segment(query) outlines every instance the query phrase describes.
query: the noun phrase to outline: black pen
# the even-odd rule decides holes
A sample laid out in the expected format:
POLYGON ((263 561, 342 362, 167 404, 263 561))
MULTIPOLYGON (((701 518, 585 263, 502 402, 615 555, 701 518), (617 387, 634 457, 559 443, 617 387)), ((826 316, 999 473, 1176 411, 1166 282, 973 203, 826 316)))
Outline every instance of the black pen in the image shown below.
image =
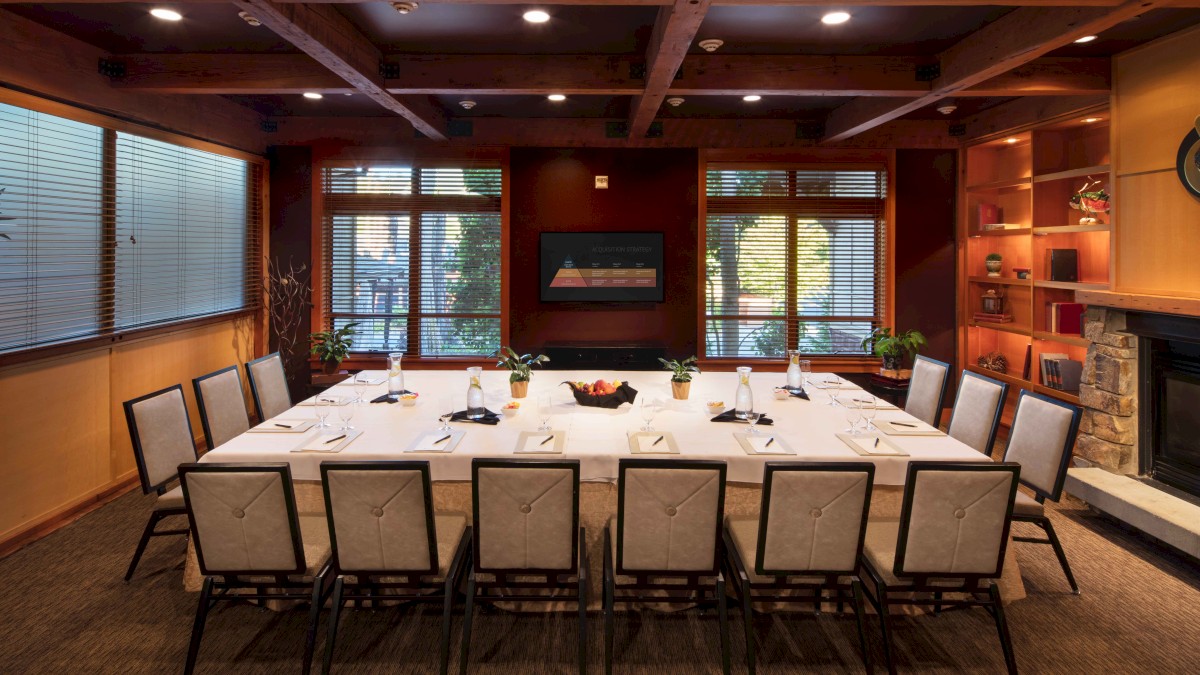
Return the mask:
POLYGON ((325 441, 324 444, 328 444, 342 439, 346 437, 346 434, 342 434, 338 436, 325 441))
POLYGON ((451 438, 452 438, 452 434, 449 434, 439 439, 433 443, 435 445, 445 441, 451 438))
POLYGON ((665 435, 659 437, 652 443, 652 447, 655 446, 665 438, 665 435))
POLYGON ((875 437, 874 447, 878 447, 880 438, 879 440, 878 436, 876 439, 875 437))
POLYGON ((539 446, 545 445, 547 443, 554 439, 555 437, 554 435, 550 435, 539 444, 539 446))
POLYGON ((893 421, 895 422, 891 422, 892 425, 899 426, 915 428, 917 425, 909 423, 899 422, 893 421))
POLYGON ((767 442, 764 446, 764 447, 768 447, 773 443, 774 439, 772 436, 771 438, 769 438, 767 442))
POLYGON ((293 426, 289 425, 278 423, 273 424, 277 427, 283 427, 281 428, 291 429, 292 427, 293 426))

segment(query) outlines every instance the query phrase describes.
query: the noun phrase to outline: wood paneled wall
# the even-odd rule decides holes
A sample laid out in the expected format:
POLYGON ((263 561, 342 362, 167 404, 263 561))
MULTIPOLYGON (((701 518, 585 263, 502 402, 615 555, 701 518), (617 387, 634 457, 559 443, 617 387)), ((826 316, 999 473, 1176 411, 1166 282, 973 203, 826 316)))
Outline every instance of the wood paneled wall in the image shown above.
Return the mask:
POLYGON ((1116 217, 1113 241, 1113 291, 1129 293, 1200 297, 1200 213, 1200 200, 1188 193, 1178 180, 1174 164, 1180 143, 1200 113, 1200 53, 1195 46, 1200 36, 1200 29, 1187 30, 1117 56, 1114 67, 1113 130, 1116 217))
MULTIPOLYGON (((254 358, 254 319, 234 319, 64 357, 31 362, 0 370, 0 467, 0 543, 10 540, 135 478, 136 468, 122 406, 123 401, 178 383, 183 385, 195 436, 200 440, 202 433, 190 378, 254 358)), ((140 528, 142 523, 130 524, 131 528, 140 528)))

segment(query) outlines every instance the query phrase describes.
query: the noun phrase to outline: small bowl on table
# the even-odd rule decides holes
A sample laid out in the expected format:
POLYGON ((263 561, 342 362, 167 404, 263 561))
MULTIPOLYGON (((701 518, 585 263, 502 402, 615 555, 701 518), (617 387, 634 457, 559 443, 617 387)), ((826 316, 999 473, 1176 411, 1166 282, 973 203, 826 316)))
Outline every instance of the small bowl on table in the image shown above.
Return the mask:
POLYGON ((417 404, 418 396, 414 394, 404 394, 399 397, 399 401, 402 406, 408 407, 412 407, 417 404))
POLYGON ((514 417, 520 412, 520 408, 518 403, 515 407, 508 407, 513 404, 509 404, 501 408, 502 414, 506 417, 514 417))
POLYGON ((773 391, 774 398, 778 400, 785 400, 790 397, 790 393, 787 389, 781 388, 775 388, 773 391))
POLYGON ((725 404, 722 402, 710 402, 706 404, 706 408, 707 412, 711 415, 718 415, 725 411, 725 404))

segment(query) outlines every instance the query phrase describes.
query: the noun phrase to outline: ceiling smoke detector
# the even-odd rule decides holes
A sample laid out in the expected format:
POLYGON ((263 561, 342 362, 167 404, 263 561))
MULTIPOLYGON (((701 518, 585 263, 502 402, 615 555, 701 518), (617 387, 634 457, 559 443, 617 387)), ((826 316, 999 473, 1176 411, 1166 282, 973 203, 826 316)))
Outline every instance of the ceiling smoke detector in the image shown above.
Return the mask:
POLYGON ((258 27, 262 25, 260 21, 255 17, 245 11, 238 12, 238 16, 251 26, 258 27))
POLYGON ((417 10, 419 6, 419 2, 402 1, 397 2, 391 2, 391 5, 395 11, 403 15, 409 14, 417 10))
POLYGON ((957 110, 957 106, 953 103, 947 102, 940 105, 936 108, 937 112, 941 113, 943 115, 949 115, 957 110))
POLYGON ((698 46, 705 50, 707 52, 713 52, 720 48, 725 43, 719 39, 705 39, 698 42, 698 46))
POLYGON ((472 100, 463 100, 458 103, 462 108, 466 110, 470 110, 476 106, 476 102, 472 100))
POLYGON ((678 107, 684 103, 685 99, 681 97, 671 97, 665 100, 671 107, 678 107))

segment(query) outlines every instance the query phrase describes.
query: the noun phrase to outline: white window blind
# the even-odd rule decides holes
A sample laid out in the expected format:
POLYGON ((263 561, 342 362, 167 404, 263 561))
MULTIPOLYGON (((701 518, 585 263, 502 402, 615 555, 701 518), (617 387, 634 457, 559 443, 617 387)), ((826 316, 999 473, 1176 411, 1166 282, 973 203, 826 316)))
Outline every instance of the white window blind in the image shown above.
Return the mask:
POLYGON ((329 167, 324 168, 325 214, 324 252, 326 271, 323 302, 326 316, 334 328, 357 322, 354 351, 400 350, 412 355, 459 356, 491 354, 500 343, 501 197, 501 169, 495 164, 472 163, 468 165, 329 167))
POLYGON ((259 165, 0 103, 0 261, 0 352, 11 352, 116 333, 122 330, 253 307, 259 296, 259 165))
POLYGON ((706 307, 705 354, 709 357, 782 357, 789 348, 815 355, 861 352, 860 340, 882 322, 886 294, 886 226, 885 219, 886 176, 883 168, 851 168, 723 165, 709 164, 706 181, 706 307))

